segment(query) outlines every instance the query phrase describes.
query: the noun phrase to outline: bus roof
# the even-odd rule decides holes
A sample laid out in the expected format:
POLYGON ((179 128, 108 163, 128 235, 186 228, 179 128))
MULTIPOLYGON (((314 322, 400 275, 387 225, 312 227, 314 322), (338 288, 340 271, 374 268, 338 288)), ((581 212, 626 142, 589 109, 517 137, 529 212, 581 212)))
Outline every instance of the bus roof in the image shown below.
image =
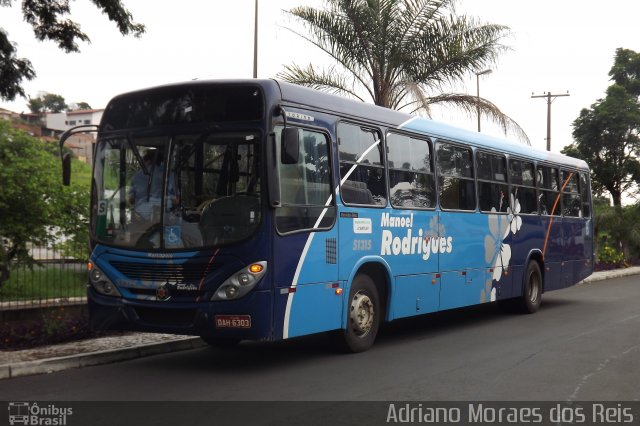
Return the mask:
POLYGON ((557 163, 585 170, 590 169, 585 161, 560 154, 546 151, 509 140, 471 131, 429 119, 354 100, 285 82, 277 81, 281 91, 283 101, 329 112, 345 117, 350 117, 370 120, 393 127, 455 142, 471 144, 479 148, 483 148, 542 161, 557 163))

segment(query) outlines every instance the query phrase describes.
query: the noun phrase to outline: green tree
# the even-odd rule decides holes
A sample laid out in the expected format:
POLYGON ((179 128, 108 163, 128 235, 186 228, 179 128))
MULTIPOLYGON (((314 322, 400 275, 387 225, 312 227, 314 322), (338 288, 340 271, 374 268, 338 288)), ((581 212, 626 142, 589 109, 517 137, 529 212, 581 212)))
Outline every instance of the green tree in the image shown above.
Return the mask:
POLYGON ((406 109, 411 112, 422 111, 429 115, 433 105, 442 104, 460 108, 470 114, 475 114, 479 109, 483 115, 502 126, 505 131, 511 130, 528 143, 528 138, 517 123, 501 112, 498 107, 485 99, 466 94, 444 92, 476 71, 494 64, 499 54, 507 48, 499 42, 510 33, 507 26, 481 23, 472 18, 455 15, 453 11, 455 0, 327 0, 325 10, 302 6, 292 9, 289 13, 303 24, 309 34, 292 31, 327 53, 336 63, 332 66, 322 69, 312 64, 304 67, 294 64, 288 66, 277 76, 290 82, 336 93, 349 95, 362 101, 368 96, 375 104, 394 109, 406 109))
POLYGON ((64 98, 60 95, 47 93, 42 98, 45 111, 49 112, 56 113, 62 112, 67 109, 67 105, 64 98))
POLYGON ((619 48, 615 54, 614 63, 609 73, 613 82, 607 89, 605 98, 597 100, 589 109, 583 109, 573 124, 574 143, 566 147, 562 152, 568 155, 584 159, 591 168, 592 188, 597 195, 609 194, 613 202, 613 209, 600 209, 600 220, 596 221, 602 231, 596 234, 600 240, 606 236, 605 243, 622 252, 628 258, 634 245, 638 243, 638 228, 634 214, 635 210, 622 207, 623 194, 637 194, 640 180, 640 136, 640 54, 631 50, 619 48))
POLYGON ((33 265, 34 261, 28 250, 30 245, 38 246, 55 244, 63 236, 86 242, 89 196, 87 183, 78 183, 67 188, 60 184, 60 160, 55 146, 46 144, 22 131, 11 128, 7 122, 0 119, 0 209, 0 286, 9 278, 11 266, 17 262, 33 265))
POLYGON ((74 104, 72 110, 76 111, 77 110, 90 110, 93 108, 86 102, 79 102, 74 104))
POLYGON ((39 113, 48 112, 57 113, 62 112, 68 108, 68 107, 63 96, 49 93, 46 93, 42 95, 35 98, 29 98, 28 105, 32 113, 39 113))
MULTIPOLYGON (((22 11, 24 19, 33 29, 35 37, 40 41, 49 40, 56 42, 59 48, 68 53, 79 51, 77 41, 90 42, 89 37, 80 29, 80 25, 67 17, 70 13, 69 0, 24 0, 22 4, 22 11)), ((22 86, 24 80, 31 80, 37 76, 30 61, 25 58, 17 58, 15 44, 9 40, 7 32, 0 26, 0 99, 14 100, 16 96, 25 96, 24 90, 22 86)), ((114 22, 123 35, 132 34, 137 37, 141 36, 145 31, 145 26, 134 22, 131 14, 123 5, 121 0, 91 0, 101 12, 107 15, 108 19, 114 22)), ((12 7, 15 0, 0 0, 0 7, 12 7)))
POLYGON ((31 96, 28 100, 27 105, 31 112, 35 114, 40 114, 44 112, 44 105, 43 101, 41 97, 31 98, 31 96))
POLYGON ((637 184, 640 180, 640 162, 637 157, 640 152, 640 104, 639 100, 640 90, 640 54, 624 49, 617 49, 614 64, 609 74, 614 82, 607 90, 605 98, 599 100, 588 109, 583 109, 573 124, 573 135, 575 142, 565 148, 562 153, 583 159, 590 165, 593 190, 598 194, 610 193, 615 208, 621 209, 622 197, 625 192, 634 192, 637 184))
POLYGON ((625 259, 640 257, 640 225, 640 203, 616 208, 610 205, 610 200, 600 197, 595 197, 593 201, 594 205, 594 233, 596 237, 596 251, 599 253, 607 248, 618 256, 623 255, 625 259))
POLYGON ((630 206, 626 206, 623 210, 624 222, 626 225, 626 232, 629 248, 629 253, 636 258, 640 258, 640 226, 637 224, 640 224, 640 201, 635 204, 630 206))

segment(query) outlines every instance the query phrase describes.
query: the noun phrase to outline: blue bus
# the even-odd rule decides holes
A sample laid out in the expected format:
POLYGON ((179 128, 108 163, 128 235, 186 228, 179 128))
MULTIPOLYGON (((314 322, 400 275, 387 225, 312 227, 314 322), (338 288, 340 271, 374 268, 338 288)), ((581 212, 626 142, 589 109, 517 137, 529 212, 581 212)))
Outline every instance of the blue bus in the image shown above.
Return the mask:
MULTIPOLYGON (((146 89, 117 96, 108 103, 97 131, 91 197, 91 247, 88 297, 92 327, 196 335, 213 345, 234 343, 246 339, 270 341, 329 331, 347 351, 359 352, 372 346, 382 322, 493 301, 531 314, 539 309, 542 293, 574 285, 593 272, 593 230, 589 168, 584 161, 460 129, 418 117, 274 80, 232 80, 228 81, 195 81, 146 89)), ((68 162, 63 161, 63 171, 68 181, 68 162)))

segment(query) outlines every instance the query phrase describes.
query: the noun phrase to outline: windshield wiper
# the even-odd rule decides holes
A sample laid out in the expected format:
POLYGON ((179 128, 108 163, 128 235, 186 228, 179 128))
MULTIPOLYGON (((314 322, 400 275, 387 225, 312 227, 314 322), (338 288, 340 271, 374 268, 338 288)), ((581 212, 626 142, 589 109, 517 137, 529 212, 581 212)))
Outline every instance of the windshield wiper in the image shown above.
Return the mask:
POLYGON ((179 166, 182 168, 186 166, 189 160, 197 150, 199 145, 205 141, 213 132, 219 130, 220 126, 217 124, 211 124, 200 134, 196 140, 192 143, 190 148, 186 155, 182 155, 179 166))
POLYGON ((150 175, 149 171, 144 163, 144 162, 141 156, 137 147, 133 141, 131 137, 131 133, 127 133, 125 139, 130 148, 139 164, 142 170, 145 175, 150 175))

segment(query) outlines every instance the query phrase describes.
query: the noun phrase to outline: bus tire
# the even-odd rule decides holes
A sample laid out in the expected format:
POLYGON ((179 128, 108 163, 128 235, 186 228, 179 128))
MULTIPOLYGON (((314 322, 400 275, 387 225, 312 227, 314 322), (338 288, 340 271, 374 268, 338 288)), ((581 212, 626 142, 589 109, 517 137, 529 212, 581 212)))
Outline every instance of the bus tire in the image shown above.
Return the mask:
POLYGON ((345 351, 355 353, 364 351, 370 348, 373 344, 375 340, 380 326, 381 316, 381 312, 379 296, 377 288, 374 282, 370 276, 363 273, 357 274, 352 283, 348 300, 347 325, 346 329, 338 330, 336 334, 339 346, 345 351))
POLYGON ((528 264, 524 278, 524 282, 523 293, 519 301, 518 308, 521 313, 530 314, 537 312, 540 308, 543 288, 543 280, 541 270, 539 264, 534 260, 530 260, 528 264))

